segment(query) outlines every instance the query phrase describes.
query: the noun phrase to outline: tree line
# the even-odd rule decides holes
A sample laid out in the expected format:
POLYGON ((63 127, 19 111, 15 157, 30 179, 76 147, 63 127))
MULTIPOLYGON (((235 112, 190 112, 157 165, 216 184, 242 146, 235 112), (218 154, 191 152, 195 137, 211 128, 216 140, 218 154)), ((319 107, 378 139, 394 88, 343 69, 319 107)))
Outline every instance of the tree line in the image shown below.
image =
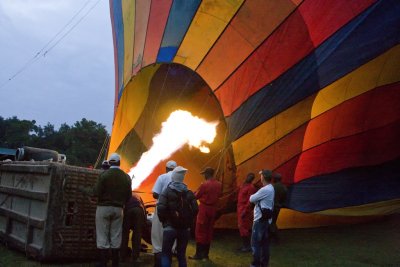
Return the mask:
POLYGON ((74 125, 70 126, 65 123, 61 125, 58 130, 50 123, 42 127, 37 125, 35 120, 21 120, 16 117, 4 118, 0 116, 0 147, 14 149, 26 146, 34 147, 53 150, 66 155, 67 159, 67 164, 71 165, 88 167, 95 164, 99 156, 103 158, 103 155, 99 155, 102 150, 103 144, 109 139, 109 135, 104 125, 84 118, 80 121, 77 121, 74 125))

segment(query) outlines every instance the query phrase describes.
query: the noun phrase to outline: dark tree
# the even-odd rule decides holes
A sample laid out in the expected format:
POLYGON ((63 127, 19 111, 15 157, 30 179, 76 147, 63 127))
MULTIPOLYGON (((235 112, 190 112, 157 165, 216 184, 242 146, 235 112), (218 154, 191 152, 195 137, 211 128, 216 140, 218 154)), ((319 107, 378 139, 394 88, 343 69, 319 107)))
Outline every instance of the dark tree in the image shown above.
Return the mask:
POLYGON ((82 166, 88 167, 95 164, 104 142, 109 137, 104 125, 88 120, 84 118, 80 121, 78 121, 72 126, 63 123, 57 132, 54 126, 49 123, 43 127, 36 125, 36 121, 20 120, 16 117, 5 119, 0 116, 0 147, 10 148, 14 149, 25 146, 29 146, 54 150, 67 156, 67 163, 71 165, 82 166))
POLYGON ((4 120, 1 116, 0 119, 0 147, 14 148, 21 147, 29 144, 34 143, 34 139, 36 138, 39 128, 35 125, 37 121, 19 120, 16 116, 4 120))

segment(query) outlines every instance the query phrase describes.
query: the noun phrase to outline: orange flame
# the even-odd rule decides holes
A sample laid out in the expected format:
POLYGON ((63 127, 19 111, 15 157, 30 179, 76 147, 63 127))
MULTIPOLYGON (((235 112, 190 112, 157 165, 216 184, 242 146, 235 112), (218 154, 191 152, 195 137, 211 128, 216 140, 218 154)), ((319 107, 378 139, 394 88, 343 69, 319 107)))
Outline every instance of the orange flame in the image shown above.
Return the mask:
POLYGON ((146 179, 160 162, 168 158, 176 151, 187 144, 191 147, 197 148, 204 153, 209 153, 210 149, 205 145, 213 143, 216 133, 216 127, 219 122, 208 122, 196 116, 193 116, 189 111, 177 110, 171 113, 167 121, 163 122, 161 132, 153 137, 153 145, 147 152, 143 153, 137 165, 130 170, 129 174, 132 178, 132 189, 138 188, 142 182, 146 179))

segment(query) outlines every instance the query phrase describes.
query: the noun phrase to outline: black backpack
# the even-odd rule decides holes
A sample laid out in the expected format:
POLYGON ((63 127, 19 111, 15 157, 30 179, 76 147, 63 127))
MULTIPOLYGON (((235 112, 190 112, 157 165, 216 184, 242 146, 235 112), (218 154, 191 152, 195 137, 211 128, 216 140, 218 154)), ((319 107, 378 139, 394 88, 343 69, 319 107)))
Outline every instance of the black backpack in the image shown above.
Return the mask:
POLYGON ((272 218, 273 214, 273 211, 271 209, 267 208, 262 208, 260 204, 260 202, 257 203, 259 209, 260 209, 262 215, 261 220, 262 221, 267 221, 272 218))
POLYGON ((172 190, 177 196, 177 200, 174 204, 169 206, 170 214, 170 222, 171 226, 177 229, 184 229, 189 228, 191 227, 193 222, 194 214, 191 204, 190 199, 188 199, 188 193, 189 191, 180 192, 176 190, 172 189, 172 190))

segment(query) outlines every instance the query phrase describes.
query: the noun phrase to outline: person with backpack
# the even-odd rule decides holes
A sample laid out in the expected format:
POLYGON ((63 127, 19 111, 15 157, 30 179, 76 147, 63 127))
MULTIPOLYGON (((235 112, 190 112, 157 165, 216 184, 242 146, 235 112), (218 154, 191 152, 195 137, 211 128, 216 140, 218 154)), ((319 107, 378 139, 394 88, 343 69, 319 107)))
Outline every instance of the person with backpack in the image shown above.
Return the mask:
MULTIPOLYGON (((161 267, 161 255, 163 239, 163 229, 162 224, 158 217, 157 205, 152 218, 151 237, 151 243, 153 248, 154 260, 154 267, 161 267)), ((171 177, 172 171, 176 166, 177 168, 177 164, 174 160, 169 160, 166 164, 166 173, 160 175, 157 179, 153 187, 152 191, 154 200, 155 198, 158 204, 159 201, 159 197, 164 189, 166 188, 171 181, 171 177)), ((175 248, 172 249, 175 250, 175 248)))
POLYGON ((263 170, 259 172, 260 176, 260 180, 263 186, 257 192, 250 196, 250 202, 254 204, 254 219, 252 231, 251 244, 252 248, 253 260, 250 266, 268 266, 270 257, 269 250, 269 227, 272 221, 272 215, 274 204, 274 196, 275 194, 274 189, 271 183, 272 177, 272 172, 269 170, 263 170))
POLYGON ((163 226, 163 238, 161 260, 161 266, 166 267, 171 266, 172 249, 175 239, 177 242, 177 255, 179 267, 187 267, 186 254, 186 250, 190 235, 190 229, 198 212, 198 205, 194 194, 183 182, 187 169, 180 166, 177 166, 171 173, 171 181, 166 188, 162 191, 157 204, 157 210, 158 216, 163 226))

